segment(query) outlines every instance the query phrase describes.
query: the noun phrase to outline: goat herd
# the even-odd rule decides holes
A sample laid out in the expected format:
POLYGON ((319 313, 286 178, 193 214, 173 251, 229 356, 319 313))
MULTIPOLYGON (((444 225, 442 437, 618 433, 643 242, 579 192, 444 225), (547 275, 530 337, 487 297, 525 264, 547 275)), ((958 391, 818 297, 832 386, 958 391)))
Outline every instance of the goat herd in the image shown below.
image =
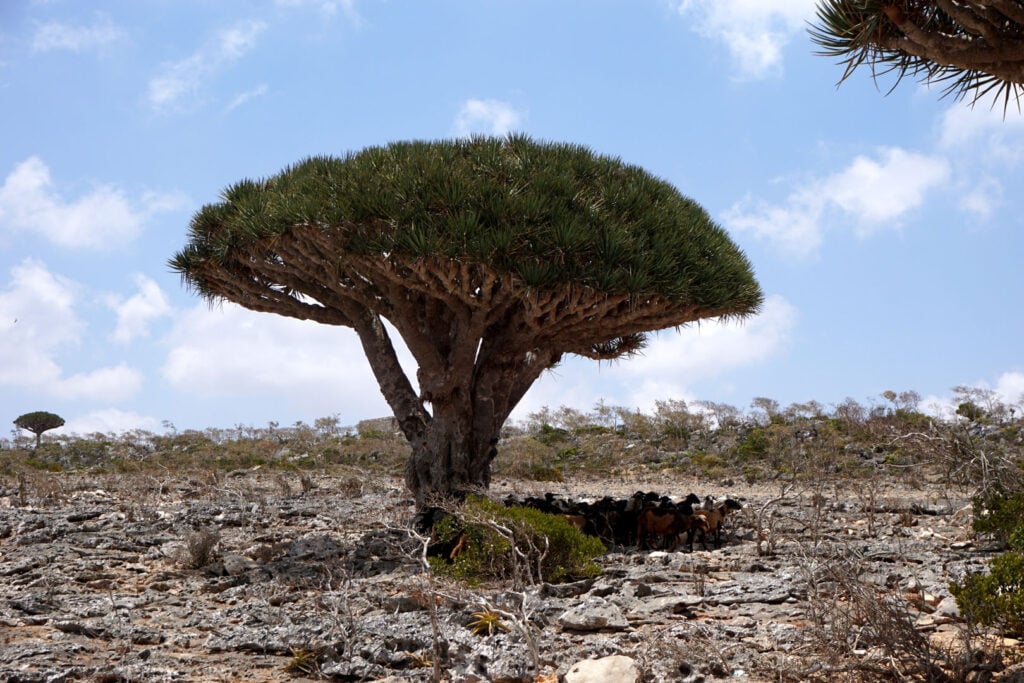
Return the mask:
POLYGON ((550 493, 542 497, 531 496, 519 501, 510 496, 503 501, 507 505, 521 505, 564 517, 568 522, 582 532, 600 538, 606 546, 635 547, 641 550, 660 549, 675 551, 682 542, 685 533, 687 547, 692 552, 695 539, 699 540, 704 549, 708 549, 708 539, 712 538, 716 548, 721 547, 723 524, 730 512, 743 508, 739 502, 730 498, 717 502, 709 495, 703 501, 693 492, 681 501, 652 492, 638 491, 627 499, 617 499, 607 496, 594 502, 564 500, 550 493))
MULTIPOLYGON (((708 538, 712 539, 716 548, 721 546, 724 521, 731 512, 743 508, 739 502, 729 498, 717 503, 710 495, 703 500, 691 492, 682 502, 653 492, 638 491, 625 500, 606 496, 594 502, 565 500, 549 492, 542 497, 531 496, 521 499, 509 495, 504 501, 505 506, 530 507, 549 514, 559 515, 582 533, 597 537, 608 547, 636 547, 640 550, 661 549, 675 551, 685 538, 688 549, 692 552, 695 540, 699 539, 703 549, 708 549, 708 538)), ((428 555, 452 559, 465 548, 465 534, 456 534, 455 538, 433 542, 428 549, 428 555)), ((430 508, 416 516, 415 527, 422 532, 432 532, 435 524, 451 514, 440 508, 430 508)))

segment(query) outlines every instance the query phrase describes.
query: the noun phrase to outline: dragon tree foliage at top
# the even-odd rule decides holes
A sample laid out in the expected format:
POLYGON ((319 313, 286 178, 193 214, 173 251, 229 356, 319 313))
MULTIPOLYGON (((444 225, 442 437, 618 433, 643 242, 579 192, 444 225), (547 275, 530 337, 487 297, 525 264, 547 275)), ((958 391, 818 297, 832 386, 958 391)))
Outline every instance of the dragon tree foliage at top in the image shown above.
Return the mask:
POLYGON ((820 54, 837 58, 846 66, 840 82, 844 81, 860 66, 867 65, 874 77, 891 73, 897 77, 894 87, 907 75, 944 86, 943 94, 975 102, 990 95, 1006 109, 1012 103, 1018 104, 1024 82, 1024 3, 1018 0, 822 0, 818 4, 816 21, 810 28, 811 39, 821 47, 820 54))
POLYGON ((484 328, 518 318, 532 345, 556 344, 561 350, 596 358, 612 358, 640 348, 638 334, 711 316, 742 317, 758 309, 762 297, 747 260, 696 203, 643 170, 574 145, 538 143, 522 137, 396 143, 338 157, 313 157, 264 180, 245 180, 225 190, 222 202, 205 206, 192 221, 189 244, 171 263, 197 292, 210 298, 224 298, 248 307, 332 324, 351 325, 352 305, 364 306, 397 324, 415 300, 423 318, 435 319, 437 303, 480 321, 484 328))

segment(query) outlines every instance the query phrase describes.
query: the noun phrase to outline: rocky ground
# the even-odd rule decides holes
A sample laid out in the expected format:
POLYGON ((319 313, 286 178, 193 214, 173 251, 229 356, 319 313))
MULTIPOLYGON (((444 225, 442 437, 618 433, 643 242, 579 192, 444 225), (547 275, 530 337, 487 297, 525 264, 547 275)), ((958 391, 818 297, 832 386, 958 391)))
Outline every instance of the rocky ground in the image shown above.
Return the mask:
MULTIPOLYGON (((645 681, 740 679, 748 681, 874 679, 912 672, 915 658, 955 659, 963 649, 963 625, 948 591, 949 581, 983 568, 992 553, 972 537, 969 502, 940 488, 908 489, 890 486, 784 486, 671 480, 559 484, 495 483, 494 495, 554 492, 570 496, 626 495, 639 488, 680 496, 689 492, 741 499, 745 509, 730 520, 728 540, 721 549, 668 553, 616 548, 600 559, 604 574, 592 580, 514 590, 507 586, 462 587, 422 571, 421 543, 405 530, 414 510, 399 481, 374 480, 359 474, 309 475, 293 472, 244 471, 174 476, 40 474, 0 482, 0 679, 8 681, 143 681, 416 680, 491 681, 625 680, 636 674, 645 681), (586 671, 593 666, 620 667, 612 679, 586 671), (490 634, 479 622, 485 611, 499 617, 490 634)), ((985 640, 1011 666, 996 675, 1006 680, 1018 654, 1017 642, 985 640)))

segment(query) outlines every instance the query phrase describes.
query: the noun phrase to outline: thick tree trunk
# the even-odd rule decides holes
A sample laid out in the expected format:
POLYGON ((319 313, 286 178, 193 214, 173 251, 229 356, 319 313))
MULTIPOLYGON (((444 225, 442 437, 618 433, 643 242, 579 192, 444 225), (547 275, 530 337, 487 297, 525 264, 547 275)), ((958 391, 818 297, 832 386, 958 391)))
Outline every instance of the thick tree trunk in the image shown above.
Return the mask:
POLYGON ((491 464, 497 452, 498 430, 485 429, 478 425, 474 428, 471 416, 449 410, 435 415, 428 425, 424 440, 412 444, 412 451, 406 466, 406 484, 415 497, 417 508, 421 509, 438 504, 445 499, 461 499, 468 493, 489 488, 491 464))

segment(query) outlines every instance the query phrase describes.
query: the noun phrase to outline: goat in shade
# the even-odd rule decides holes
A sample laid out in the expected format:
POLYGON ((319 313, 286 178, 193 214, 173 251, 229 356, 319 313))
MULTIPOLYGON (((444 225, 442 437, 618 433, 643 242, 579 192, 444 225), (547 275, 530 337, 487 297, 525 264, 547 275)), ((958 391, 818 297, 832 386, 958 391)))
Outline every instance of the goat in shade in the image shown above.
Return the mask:
POLYGON ((678 504, 663 500, 656 506, 649 507, 643 510, 638 514, 636 526, 636 538, 639 549, 649 548, 652 537, 660 540, 659 546, 669 545, 669 550, 673 551, 679 546, 681 533, 690 531, 694 521, 692 504, 701 501, 696 495, 691 493, 684 501, 678 504))
POLYGON ((694 512, 694 517, 703 520, 698 524, 692 525, 688 533, 688 543, 692 550, 695 534, 699 532, 702 546, 707 550, 707 537, 709 533, 714 535, 716 548, 721 547, 723 522, 731 510, 737 510, 742 509, 742 505, 737 501, 732 499, 726 499, 723 503, 711 505, 706 500, 704 506, 694 512))

